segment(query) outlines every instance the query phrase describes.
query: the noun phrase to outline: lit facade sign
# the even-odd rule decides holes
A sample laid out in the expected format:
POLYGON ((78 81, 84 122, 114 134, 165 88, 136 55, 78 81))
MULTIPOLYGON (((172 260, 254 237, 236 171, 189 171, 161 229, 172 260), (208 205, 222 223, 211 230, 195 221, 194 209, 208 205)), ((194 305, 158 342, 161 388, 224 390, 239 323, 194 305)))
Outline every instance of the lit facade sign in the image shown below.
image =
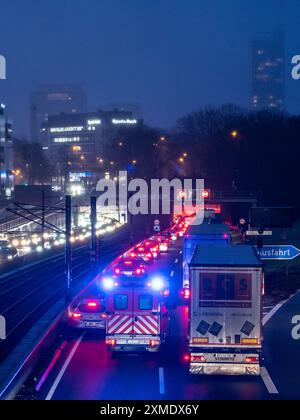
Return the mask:
POLYGON ((113 119, 112 122, 113 124, 118 125, 135 125, 139 122, 135 119, 113 119))
POLYGON ((50 128, 50 133, 57 133, 70 132, 83 131, 84 127, 82 126, 79 126, 75 127, 68 127, 54 128, 50 128))

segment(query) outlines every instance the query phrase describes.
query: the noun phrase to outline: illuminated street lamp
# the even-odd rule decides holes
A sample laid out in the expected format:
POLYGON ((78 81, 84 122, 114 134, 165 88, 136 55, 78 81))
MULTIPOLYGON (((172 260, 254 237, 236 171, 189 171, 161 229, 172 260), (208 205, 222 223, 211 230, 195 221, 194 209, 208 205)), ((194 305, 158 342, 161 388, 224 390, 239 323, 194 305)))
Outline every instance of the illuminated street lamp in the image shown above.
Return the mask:
POLYGON ((113 161, 111 161, 110 164, 112 166, 114 166, 115 162, 113 161))
POLYGON ((183 164, 185 161, 183 157, 180 157, 179 160, 179 162, 183 164))
POLYGON ((230 134, 231 138, 233 139, 237 139, 239 135, 239 132, 236 130, 232 130, 230 134))
POLYGON ((137 160, 133 160, 132 163, 134 165, 138 164, 137 163, 137 160))
POLYGON ((183 155, 185 158, 188 157, 188 153, 185 152, 183 155))

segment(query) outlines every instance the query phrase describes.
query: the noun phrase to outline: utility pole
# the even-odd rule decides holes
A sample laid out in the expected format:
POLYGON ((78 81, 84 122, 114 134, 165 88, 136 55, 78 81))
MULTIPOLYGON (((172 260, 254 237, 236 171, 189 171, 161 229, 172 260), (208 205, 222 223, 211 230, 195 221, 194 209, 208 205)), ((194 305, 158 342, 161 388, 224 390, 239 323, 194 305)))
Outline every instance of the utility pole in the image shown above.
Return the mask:
POLYGON ((96 197, 91 197, 91 232, 90 253, 90 258, 91 266, 95 268, 97 261, 97 235, 96 231, 97 217, 97 201, 96 197))
POLYGON ((45 215, 45 190, 43 190, 42 193, 42 245, 43 251, 45 248, 45 215))
POLYGON ((72 255, 71 232, 71 221, 72 217, 71 210, 71 196, 67 195, 65 200, 66 202, 66 223, 65 221, 66 229, 66 247, 65 251, 66 265, 66 293, 65 297, 66 305, 69 305, 72 299, 72 255))

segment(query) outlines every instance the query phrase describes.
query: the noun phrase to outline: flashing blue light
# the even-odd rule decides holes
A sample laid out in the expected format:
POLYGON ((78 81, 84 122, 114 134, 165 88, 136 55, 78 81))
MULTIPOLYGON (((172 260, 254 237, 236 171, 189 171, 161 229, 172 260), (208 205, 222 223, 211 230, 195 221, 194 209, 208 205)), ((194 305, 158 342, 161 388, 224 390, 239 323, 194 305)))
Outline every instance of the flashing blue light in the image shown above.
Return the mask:
POLYGON ((115 284, 114 280, 110 278, 106 278, 104 279, 103 280, 103 285, 106 290, 112 290, 114 288, 115 284))
POLYGON ((151 286, 154 291, 161 291, 164 287, 164 282, 162 278, 156 277, 158 278, 154 278, 151 282, 151 286))

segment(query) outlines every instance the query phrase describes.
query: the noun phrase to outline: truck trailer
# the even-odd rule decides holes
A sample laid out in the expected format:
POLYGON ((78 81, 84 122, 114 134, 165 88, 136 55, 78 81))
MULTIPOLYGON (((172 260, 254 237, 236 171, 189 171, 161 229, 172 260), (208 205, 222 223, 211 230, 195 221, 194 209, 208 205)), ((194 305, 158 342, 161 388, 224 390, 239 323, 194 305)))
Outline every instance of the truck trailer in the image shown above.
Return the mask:
POLYGON ((262 346, 263 342, 262 327, 262 300, 264 279, 262 264, 252 246, 197 246, 189 265, 190 285, 191 294, 189 312, 188 342, 189 350, 188 358, 190 365, 189 370, 191 374, 206 375, 212 374, 221 375, 259 375, 262 346))
POLYGON ((198 225, 190 225, 184 237, 183 258, 183 288, 189 288, 189 264, 191 260, 197 245, 227 246, 231 244, 231 240, 230 229, 228 225, 222 224, 211 224, 206 223, 198 225))

